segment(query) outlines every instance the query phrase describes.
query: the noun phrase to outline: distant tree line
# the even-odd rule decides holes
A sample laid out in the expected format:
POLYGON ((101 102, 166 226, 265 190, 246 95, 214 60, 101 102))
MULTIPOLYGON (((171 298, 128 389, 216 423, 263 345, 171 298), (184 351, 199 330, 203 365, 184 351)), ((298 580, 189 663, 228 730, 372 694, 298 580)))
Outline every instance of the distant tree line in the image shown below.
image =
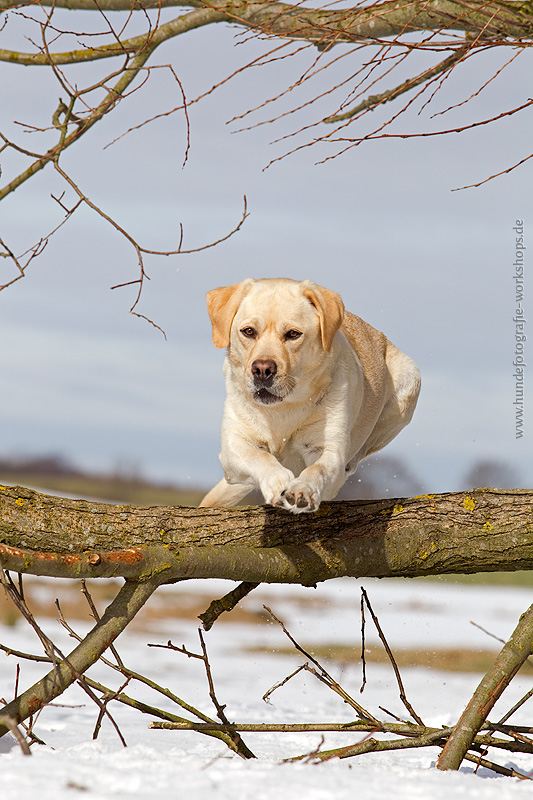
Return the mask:
MULTIPOLYGON (((365 499, 377 499, 387 497, 411 497, 427 491, 427 487, 403 459, 393 456, 378 454, 364 461, 345 485, 338 496, 338 500, 365 499)), ((76 465, 64 455, 54 453, 40 456, 16 456, 0 458, 0 480, 23 482, 26 478, 33 479, 38 475, 56 478, 95 477, 76 465)), ((487 486, 502 489, 524 488, 522 477, 514 467, 500 459, 485 458, 474 462, 459 481, 459 488, 466 490, 487 486)), ((104 474, 99 474, 98 478, 113 481, 126 481, 147 485, 151 482, 143 476, 140 468, 119 464, 104 474)), ((247 504, 262 504, 260 496, 251 495, 246 500, 247 504)))
MULTIPOLYGON (((393 456, 377 454, 364 461, 345 485, 338 497, 343 500, 356 499, 377 499, 385 497, 409 497, 428 491, 427 485, 420 480, 403 459, 393 456)), ((484 487, 506 489, 525 488, 523 478, 514 467, 502 460, 494 458, 485 458, 474 462, 460 479, 458 488, 462 490, 484 487)))
POLYGON ((0 458, 0 475, 15 475, 19 476, 40 474, 54 476, 76 476, 80 475, 84 472, 75 466, 71 461, 61 454, 48 454, 40 456, 18 456, 0 458))

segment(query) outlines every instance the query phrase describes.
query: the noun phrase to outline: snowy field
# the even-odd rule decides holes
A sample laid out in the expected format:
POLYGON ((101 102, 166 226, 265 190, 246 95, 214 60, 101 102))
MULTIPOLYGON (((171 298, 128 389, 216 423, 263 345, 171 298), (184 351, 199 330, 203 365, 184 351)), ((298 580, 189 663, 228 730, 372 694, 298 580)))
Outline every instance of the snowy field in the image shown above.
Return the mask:
MULTIPOLYGON (((128 745, 124 748, 111 724, 105 720, 96 742, 92 738, 98 710, 81 689, 73 687, 42 713, 34 729, 46 746, 33 745, 31 757, 25 757, 11 737, 0 738, 0 770, 3 796, 16 799, 65 800, 76 797, 125 799, 160 797, 285 799, 370 798, 392 797, 396 800, 467 798, 488 800, 530 796, 531 782, 499 776, 466 763, 458 773, 442 773, 433 767, 439 748, 378 753, 322 763, 282 763, 286 757, 313 752, 321 743, 321 733, 242 734, 257 759, 244 761, 215 739, 190 732, 148 729, 152 718, 114 702, 109 707, 128 745)), ((279 626, 261 616, 263 603, 268 604, 304 648, 327 644, 354 644, 354 663, 342 664, 320 658, 322 664, 356 700, 383 719, 380 705, 405 719, 406 715, 389 665, 368 663, 366 691, 361 695, 359 586, 364 585, 391 646, 396 648, 419 647, 426 649, 458 646, 476 650, 499 649, 499 644, 470 623, 470 619, 504 639, 512 632, 519 616, 531 602, 531 591, 506 587, 476 587, 439 583, 342 579, 321 584, 316 590, 293 586, 262 586, 240 604, 251 616, 257 611, 258 621, 219 622, 205 635, 217 696, 230 720, 240 722, 347 722, 355 718, 343 701, 309 673, 302 672, 274 693, 269 704, 260 699, 267 690, 306 661, 302 655, 276 652, 291 645, 279 626)), ((172 643, 199 652, 197 625, 192 619, 155 617, 149 630, 126 631, 116 644, 125 664, 161 684, 213 718, 217 715, 210 701, 202 663, 178 653, 146 647, 147 643, 172 643)), ((453 725, 478 683, 481 675, 435 671, 420 666, 401 669, 408 698, 426 725, 453 725)), ((176 595, 205 594, 218 598, 234 585, 220 581, 201 581, 161 589, 149 602, 158 606, 176 603, 176 595)), ((0 625, 0 643, 21 651, 41 652, 35 635, 23 622, 10 627, 0 625)), ((520 672, 490 717, 500 716, 531 687, 527 671, 520 672)), ((0 654, 0 697, 12 698, 17 660, 0 654)), ((126 688, 129 695, 182 715, 181 710, 139 683, 126 688)), ((527 773, 533 770, 533 756, 491 751, 489 758, 527 773)), ((41 619, 42 626, 64 652, 74 644, 55 619, 41 619)), ((323 749, 353 744, 363 737, 362 733, 325 733, 323 749)), ((43 665, 21 660, 20 691, 43 675, 43 665)), ((100 664, 89 675, 116 690, 124 678, 100 664)), ((512 718, 518 724, 531 724, 528 705, 512 718)), ((377 637, 369 622, 366 641, 374 643, 377 637)), ((73 623, 81 633, 84 625, 73 623)))

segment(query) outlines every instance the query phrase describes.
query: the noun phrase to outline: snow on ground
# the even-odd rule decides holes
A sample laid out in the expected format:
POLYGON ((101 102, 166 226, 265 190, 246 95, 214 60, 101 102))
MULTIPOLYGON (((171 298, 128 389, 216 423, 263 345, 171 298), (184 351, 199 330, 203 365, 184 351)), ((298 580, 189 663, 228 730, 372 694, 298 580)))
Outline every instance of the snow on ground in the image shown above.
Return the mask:
MULTIPOLYGON (((0 739, 0 770, 3 796, 22 800, 69 800, 79 795, 95 800, 102 798, 133 800, 150 796, 265 800, 272 797, 323 799, 356 797, 361 800, 391 796, 397 800, 461 798, 491 800, 521 797, 531 792, 530 782, 502 777, 467 764, 457 773, 442 773, 433 767, 438 748, 372 754, 324 763, 282 763, 283 758, 313 751, 321 743, 321 733, 246 734, 243 739, 259 758, 245 762, 214 739, 191 732, 152 730, 147 727, 152 718, 118 704, 109 706, 129 746, 125 749, 107 720, 96 742, 91 739, 98 711, 81 690, 73 686, 55 705, 44 710, 34 730, 47 744, 32 747, 32 757, 24 757, 11 738, 0 739)), ((519 616, 530 604, 530 591, 522 589, 408 581, 343 579, 327 582, 314 589, 292 586, 262 586, 242 602, 247 609, 260 611, 266 602, 303 646, 338 643, 354 645, 354 665, 345 666, 323 660, 323 665, 365 707, 383 717, 379 704, 405 718, 391 669, 383 664, 367 664, 368 684, 360 696, 360 584, 364 585, 392 647, 440 648, 450 646, 498 650, 500 645, 469 623, 471 619, 504 639, 512 632, 519 616)), ((220 622, 205 636, 218 698, 230 719, 241 722, 344 722, 355 718, 343 701, 308 673, 301 673, 273 694, 270 705, 261 700, 263 693, 306 660, 301 656, 275 653, 290 644, 277 624, 263 620, 257 624, 220 622), (248 652, 246 647, 262 647, 265 652, 248 652)), ((146 642, 184 644, 189 650, 199 651, 197 624, 190 619, 156 619, 151 633, 126 631, 117 644, 124 663, 169 688, 188 702, 215 718, 201 662, 176 653, 146 647, 146 642)), ((419 667, 401 669, 407 696, 427 725, 453 724, 479 682, 480 675, 440 672, 419 667)), ((35 635, 22 622, 13 627, 0 626, 0 642, 17 650, 39 652, 35 635)), ((153 602, 164 603, 166 593, 202 592, 218 598, 234 585, 220 581, 198 582, 160 589, 153 602)), ((497 718, 531 687, 526 672, 512 682, 491 718, 497 718)), ((16 660, 0 655, 0 697, 12 698, 16 660)), ((180 709, 137 683, 126 690, 130 695, 180 714, 180 709)), ((499 753, 488 757, 527 772, 533 770, 533 756, 499 753)), ((62 650, 72 649, 73 642, 55 620, 40 621, 62 650)), ((43 665, 25 661, 21 663, 21 690, 43 675, 43 665)), ((324 748, 354 744, 362 734, 326 733, 324 748)), ((123 679, 100 664, 89 675, 117 689, 123 679)), ((527 706, 516 715, 517 724, 531 724, 527 706)), ((367 625, 367 641, 377 641, 371 625, 367 625)))

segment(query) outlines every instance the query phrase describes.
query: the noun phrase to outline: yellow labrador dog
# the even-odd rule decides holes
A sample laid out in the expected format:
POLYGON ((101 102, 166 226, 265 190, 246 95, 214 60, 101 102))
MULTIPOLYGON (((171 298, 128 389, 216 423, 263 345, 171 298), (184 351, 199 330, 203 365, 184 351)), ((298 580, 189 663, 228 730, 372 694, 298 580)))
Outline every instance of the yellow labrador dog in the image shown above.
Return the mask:
POLYGON ((416 364, 381 333, 356 316, 346 311, 339 295, 308 280, 278 279, 247 279, 235 285, 211 290, 206 297, 216 348, 228 347, 224 367, 227 393, 222 424, 222 451, 220 457, 225 476, 203 499, 200 506, 228 506, 236 503, 254 488, 260 488, 266 502, 296 513, 317 511, 321 501, 333 499, 361 460, 388 444, 411 420, 420 390, 420 377, 416 364))

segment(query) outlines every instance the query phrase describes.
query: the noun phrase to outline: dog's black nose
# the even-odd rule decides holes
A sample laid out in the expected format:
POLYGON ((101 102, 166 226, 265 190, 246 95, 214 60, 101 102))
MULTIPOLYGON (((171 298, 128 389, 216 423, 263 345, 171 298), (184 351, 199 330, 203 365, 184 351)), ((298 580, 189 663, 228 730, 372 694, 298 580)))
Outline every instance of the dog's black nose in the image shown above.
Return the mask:
POLYGON ((277 372, 277 366, 276 362, 270 359, 257 359, 252 363, 251 370, 256 381, 266 382, 273 379, 277 372))

